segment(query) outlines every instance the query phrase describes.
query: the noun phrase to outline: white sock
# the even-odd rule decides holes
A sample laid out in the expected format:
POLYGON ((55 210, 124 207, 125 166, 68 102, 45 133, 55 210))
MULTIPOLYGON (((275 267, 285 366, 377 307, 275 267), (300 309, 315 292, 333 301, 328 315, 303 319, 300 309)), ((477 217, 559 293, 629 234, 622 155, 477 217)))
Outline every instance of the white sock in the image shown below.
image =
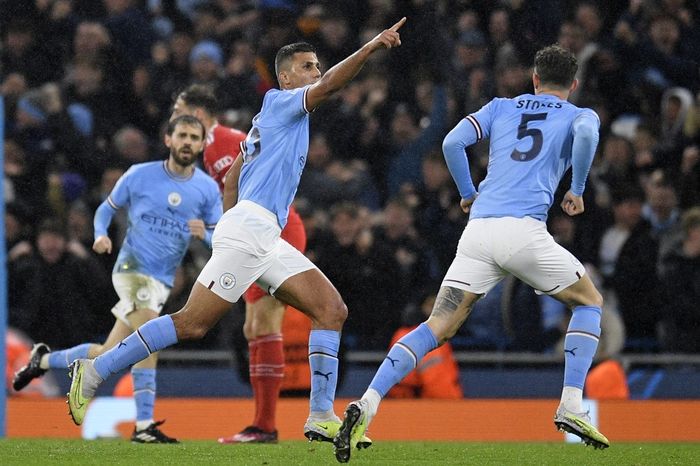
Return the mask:
POLYGON ((562 392, 561 400, 561 404, 567 410, 574 413, 580 413, 584 412, 582 404, 583 390, 576 387, 568 386, 564 386, 562 392))
POLYGON ((319 411, 310 412, 309 419, 316 421, 321 421, 340 420, 335 414, 333 410, 323 412, 319 411))
POLYGON ((381 395, 375 390, 369 387, 362 398, 367 404, 369 410, 368 415, 370 421, 375 415, 377 413, 378 407, 382 399, 381 395))
POLYGON ((147 419, 149 420, 144 420, 136 421, 136 430, 139 431, 145 430, 147 428, 152 424, 154 423, 153 419, 147 419))
POLYGON ((45 354, 41 357, 40 364, 40 368, 46 370, 50 369, 49 362, 49 355, 50 353, 46 354, 45 354))

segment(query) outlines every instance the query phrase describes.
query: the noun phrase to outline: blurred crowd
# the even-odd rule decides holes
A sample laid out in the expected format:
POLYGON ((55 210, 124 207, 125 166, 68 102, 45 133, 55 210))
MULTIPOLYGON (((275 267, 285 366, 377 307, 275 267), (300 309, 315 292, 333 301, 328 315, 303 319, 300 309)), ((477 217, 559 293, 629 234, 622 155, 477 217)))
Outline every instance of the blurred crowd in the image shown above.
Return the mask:
MULTIPOLYGON (((296 201, 309 235, 309 256, 339 289, 350 310, 343 337, 346 349, 385 349, 397 328, 420 322, 433 299, 467 220, 441 153, 442 138, 459 120, 494 98, 531 93, 531 63, 536 50, 557 41, 578 56, 580 85, 570 99, 577 105, 594 108, 601 119, 601 139, 585 193, 586 213, 573 219, 561 213, 556 199, 548 221, 553 236, 583 262, 605 295, 603 355, 627 352, 700 352, 700 24, 698 2, 679 0, 582 1, 568 0, 358 0, 354 1, 228 0, 0 0, 0 87, 5 103, 4 167, 9 284, 10 324, 35 339, 60 348, 103 337, 114 322, 109 310, 116 301, 109 276, 115 256, 96 256, 92 251, 92 214, 130 164, 165 158, 162 134, 176 93, 191 83, 209 84, 219 98, 221 123, 247 132, 266 91, 275 86, 273 57, 281 45, 301 40, 315 44, 324 71, 404 15, 408 17, 399 50, 375 54, 360 75, 333 100, 312 114, 310 150, 296 201)), ((453 342, 455 349, 553 351, 559 346, 568 317, 566 308, 510 278, 482 299, 453 342)), ((180 271, 165 312, 179 309, 209 252, 193 248, 180 271)), ((209 348, 228 348, 243 340, 234 315, 198 346, 209 348)), ((488 145, 481 143, 468 151, 475 183, 483 179, 488 163, 488 145)), ((117 216, 110 232, 117 245, 125 230, 125 219, 117 216)))

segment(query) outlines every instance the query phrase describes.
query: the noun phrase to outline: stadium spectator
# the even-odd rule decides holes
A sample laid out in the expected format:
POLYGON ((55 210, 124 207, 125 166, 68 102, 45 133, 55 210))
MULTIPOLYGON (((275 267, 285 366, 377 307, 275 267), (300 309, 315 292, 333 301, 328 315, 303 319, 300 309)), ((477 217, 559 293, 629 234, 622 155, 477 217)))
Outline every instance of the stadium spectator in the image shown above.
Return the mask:
POLYGON ((681 220, 682 230, 682 239, 661 261, 661 272, 660 279, 665 292, 666 300, 661 319, 661 346, 663 350, 671 352, 696 353, 700 352, 700 313, 697 306, 700 301, 700 207, 693 207, 684 213, 681 220))
POLYGON ((221 80, 223 71, 224 59, 224 52, 218 43, 210 40, 203 40, 194 45, 189 56, 190 65, 193 82, 202 85, 206 85, 214 89, 217 95, 221 87, 221 80))
POLYGON ((680 211, 678 207, 678 197, 674 187, 667 175, 662 170, 656 170, 651 175, 648 181, 645 191, 646 196, 644 205, 642 207, 642 217, 651 225, 651 233, 654 239, 658 242, 660 251, 665 251, 668 247, 668 245, 678 233, 680 222, 680 211))
POLYGON ((697 145, 692 145, 685 147, 682 154, 681 173, 681 177, 679 185, 680 197, 680 205, 684 208, 688 208, 696 205, 700 203, 700 162, 700 147, 697 145))
POLYGON ((149 145, 149 141, 146 135, 140 130, 132 126, 126 126, 117 130, 112 138, 111 145, 112 152, 109 158, 111 164, 122 167, 126 169, 132 165, 149 161, 152 151, 149 145))
POLYGON ((190 31, 185 27, 175 30, 169 39, 159 42, 154 45, 151 63, 153 97, 162 109, 167 108, 171 105, 173 96, 188 85, 191 80, 189 57, 194 43, 194 39, 190 31))
POLYGON ((42 341, 56 347, 68 347, 81 343, 86 336, 97 339, 106 334, 110 327, 99 326, 99 309, 104 309, 111 295, 108 275, 94 257, 76 243, 71 243, 61 222, 55 219, 48 219, 41 222, 37 229, 35 241, 30 249, 26 247, 8 263, 9 277, 8 290, 9 324, 27 334, 36 341, 42 341))
MULTIPOLYGON (((439 275, 445 274, 452 260, 454 252, 454 245, 459 239, 466 223, 464 216, 458 205, 459 195, 453 183, 443 157, 439 150, 433 150, 427 154, 422 163, 422 183, 415 195, 414 215, 416 216, 416 227, 422 240, 431 245, 438 262, 439 275)), ((408 203, 412 197, 408 195, 408 203)))
POLYGON ((394 298, 388 294, 377 292, 395 287, 400 281, 399 266, 388 244, 377 239, 368 226, 367 212, 352 202, 343 202, 332 207, 330 215, 330 227, 332 234, 330 241, 317 249, 316 263, 337 288, 351 312, 344 327, 344 344, 350 349, 381 349, 385 348, 394 330, 399 326, 401 307, 396 305, 394 298))
POLYGON ((142 9, 135 7, 135 0, 104 0, 105 7, 107 16, 105 20, 105 25, 114 39, 115 47, 127 58, 131 68, 144 63, 150 56, 151 46, 154 40, 154 33, 142 9))
MULTIPOLYGON (((254 47, 250 41, 239 39, 232 43, 230 54, 225 66, 225 75, 221 86, 225 91, 221 101, 221 107, 225 109, 235 109, 253 112, 260 108, 264 94, 271 88, 259 73, 259 66, 254 47)), ((247 128, 250 123, 246 123, 247 128)))
POLYGON ((3 34, 3 44, 0 54, 0 68, 4 76, 15 73, 25 79, 29 87, 37 87, 47 82, 60 78, 62 69, 54 63, 55 58, 46 45, 40 41, 37 33, 37 25, 27 18, 16 18, 8 22, 3 34))
POLYGON ((426 119, 419 124, 415 117, 406 105, 398 105, 394 110, 391 120, 391 141, 389 165, 387 176, 387 195, 393 196, 397 194, 407 185, 416 186, 420 184, 422 159, 437 144, 445 129, 447 117, 447 98, 444 86, 435 84, 432 88, 431 97, 432 105, 426 119))
POLYGON ((306 199, 317 207, 326 209, 339 202, 352 200, 372 210, 378 209, 380 205, 378 190, 370 176, 365 162, 357 159, 347 161, 338 159, 332 151, 327 136, 323 133, 317 133, 311 137, 305 174, 300 183, 298 197, 306 199))
POLYGON ((421 305, 422 298, 426 292, 426 283, 431 283, 439 280, 439 270, 431 247, 419 238, 415 225, 415 218, 413 209, 406 200, 397 197, 387 202, 383 212, 383 220, 378 227, 374 228, 373 235, 377 244, 384 244, 393 256, 398 269, 393 274, 397 280, 394 285, 395 294, 393 305, 400 310, 411 304, 416 307, 421 305))
POLYGON ((615 301, 623 319, 628 339, 626 348, 641 351, 653 351, 657 349, 656 338, 656 328, 660 315, 660 290, 656 267, 658 255, 658 244, 653 238, 649 224, 642 217, 642 209, 644 194, 640 188, 633 186, 619 186, 613 193, 613 224, 606 229, 600 241, 598 249, 598 270, 603 280, 603 287, 614 292, 615 301))

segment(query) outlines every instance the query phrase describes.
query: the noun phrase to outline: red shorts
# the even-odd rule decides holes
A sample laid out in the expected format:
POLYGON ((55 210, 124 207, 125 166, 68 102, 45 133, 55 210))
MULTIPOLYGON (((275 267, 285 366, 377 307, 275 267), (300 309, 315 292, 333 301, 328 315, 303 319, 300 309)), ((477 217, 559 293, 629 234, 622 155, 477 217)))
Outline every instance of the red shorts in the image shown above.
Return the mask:
MULTIPOLYGON (((290 209, 287 223, 281 234, 281 238, 303 253, 305 252, 307 239, 305 229, 301 218, 293 206, 290 209)), ((243 295, 245 302, 252 303, 256 302, 268 293, 254 283, 243 295)))

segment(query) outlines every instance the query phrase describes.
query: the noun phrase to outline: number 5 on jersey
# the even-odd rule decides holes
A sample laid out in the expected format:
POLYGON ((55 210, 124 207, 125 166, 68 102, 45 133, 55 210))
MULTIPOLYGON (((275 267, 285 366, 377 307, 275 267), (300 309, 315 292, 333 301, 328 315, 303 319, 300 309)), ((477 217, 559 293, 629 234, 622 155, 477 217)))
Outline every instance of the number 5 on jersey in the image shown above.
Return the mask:
POLYGON ((539 155, 543 145, 543 134, 541 130, 536 128, 528 128, 528 123, 532 121, 541 121, 546 120, 548 113, 538 113, 536 114, 522 114, 520 123, 518 127, 517 138, 521 140, 526 137, 532 137, 532 147, 526 152, 522 152, 518 149, 514 149, 511 154, 512 159, 519 162, 526 162, 532 160, 539 155))

